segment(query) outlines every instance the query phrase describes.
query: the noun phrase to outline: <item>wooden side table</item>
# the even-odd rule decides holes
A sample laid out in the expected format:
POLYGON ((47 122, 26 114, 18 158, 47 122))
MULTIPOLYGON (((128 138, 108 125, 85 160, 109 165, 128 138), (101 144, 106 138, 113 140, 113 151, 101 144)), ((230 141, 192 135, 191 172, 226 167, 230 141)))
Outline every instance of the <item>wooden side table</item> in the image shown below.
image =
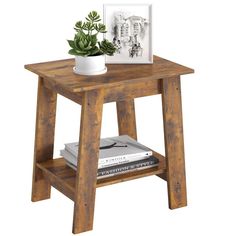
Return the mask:
POLYGON ((151 175, 156 175, 167 181, 168 190, 169 208, 172 209, 187 206, 185 170, 182 115, 180 81, 180 75, 193 73, 193 70, 164 59, 154 56, 154 65, 108 65, 108 73, 97 76, 84 76, 76 75, 71 71, 75 61, 71 59, 26 65, 25 68, 39 75, 38 86, 37 111, 35 141, 34 165, 32 191, 32 201, 38 201, 50 198, 50 190, 52 186, 74 201, 73 233, 77 233, 92 230, 96 187, 103 186, 151 175), (160 166, 103 179, 97 180, 98 157, 103 103, 116 102, 118 119, 119 135, 126 134, 137 140, 134 102, 134 98, 146 96, 160 94, 162 98, 165 144, 165 157, 155 152, 154 156, 160 160, 160 166), (82 106, 79 142, 79 154, 77 172, 67 166, 63 158, 53 159, 53 152, 57 94, 68 98, 82 106))

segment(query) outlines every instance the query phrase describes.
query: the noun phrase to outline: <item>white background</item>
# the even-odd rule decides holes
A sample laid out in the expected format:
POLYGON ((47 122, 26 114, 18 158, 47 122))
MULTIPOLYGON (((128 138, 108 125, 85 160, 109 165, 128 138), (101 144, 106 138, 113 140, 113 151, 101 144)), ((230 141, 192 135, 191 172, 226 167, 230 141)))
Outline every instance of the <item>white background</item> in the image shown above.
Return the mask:
MULTIPOLYGON (((188 207, 172 211, 168 209, 166 183, 155 176, 97 189, 94 225, 94 230, 83 235, 182 235, 236 235, 235 214, 236 210, 235 201, 236 194, 235 187, 236 174, 235 169, 236 124, 235 63, 236 45, 235 25, 236 17, 234 0, 153 0, 153 44, 155 54, 195 69, 195 75, 182 76, 182 92, 188 196, 188 207)), ((1 160, 0 165, 0 235, 64 235, 71 235, 73 203, 57 191, 53 190, 51 200, 34 203, 30 201, 34 135, 37 76, 23 69, 23 64, 67 58, 69 49, 66 40, 73 37, 73 26, 76 21, 83 18, 92 9, 102 12, 102 1, 48 0, 35 1, 25 0, 3 0, 0 4, 0 97, 1 120, 0 125, 1 160)), ((140 141, 164 154, 162 124, 161 101, 159 95, 136 100, 138 135, 140 141)), ((59 96, 55 146, 55 156, 66 142, 78 140, 79 130, 80 106, 59 96)), ((115 104, 106 104, 104 108, 102 137, 117 135, 115 104)), ((143 1, 130 1, 130 3, 152 3, 143 1)), ((104 3, 115 2, 111 0, 104 3)), ((117 3, 127 2, 123 0, 117 3)))

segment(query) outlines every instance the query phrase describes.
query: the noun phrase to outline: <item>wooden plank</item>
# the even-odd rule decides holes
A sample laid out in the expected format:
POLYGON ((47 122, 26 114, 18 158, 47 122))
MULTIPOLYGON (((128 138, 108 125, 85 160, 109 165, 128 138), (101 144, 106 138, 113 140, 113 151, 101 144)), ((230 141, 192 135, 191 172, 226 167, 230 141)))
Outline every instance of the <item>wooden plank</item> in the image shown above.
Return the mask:
POLYGON ((72 169, 68 167, 65 163, 64 159, 60 158, 60 159, 48 161, 49 162, 39 163, 38 162, 37 167, 41 169, 43 172, 44 177, 50 182, 51 186, 52 186, 69 198, 74 201, 75 189, 75 178, 76 172, 72 169))
MULTIPOLYGON (((128 100, 136 98, 141 97, 159 94, 161 93, 161 81, 159 80, 151 80, 149 81, 141 82, 130 84, 117 86, 113 88, 105 89, 104 102, 105 103, 120 101, 128 100)), ((73 93, 67 90, 66 88, 62 87, 57 87, 53 82, 49 80, 45 80, 44 85, 48 88, 69 99, 79 104, 82 104, 82 93, 73 93)))
MULTIPOLYGON (((76 171, 66 165, 64 158, 59 158, 40 163, 37 164, 39 168, 43 170, 44 175, 50 180, 51 185, 68 197, 72 200, 74 200, 75 190, 76 171)), ((98 179, 97 181, 96 188, 101 187, 132 180, 148 176, 155 175, 161 175, 166 173, 166 158, 159 154, 154 151, 154 156, 159 159, 159 166, 144 170, 135 171, 106 178, 102 179, 98 179)))
POLYGON ((85 92, 83 98, 81 118, 80 134, 77 169, 75 191, 74 217, 73 222, 73 233, 78 233, 90 230, 92 230, 93 226, 94 209, 95 201, 95 197, 97 177, 98 160, 99 156, 100 135, 102 115, 102 111, 104 98, 104 90, 95 90, 93 91, 85 92))
POLYGON ((52 81, 48 80, 44 80, 44 84, 48 89, 52 90, 61 95, 75 102, 75 103, 82 104, 82 93, 73 93, 67 90, 66 88, 62 87, 57 87, 56 84, 52 83, 52 81))
POLYGON ((135 112, 134 99, 132 99, 128 100, 120 101, 116 102, 117 110, 118 127, 119 131, 119 135, 128 135, 136 140, 137 140, 136 121, 135 116, 135 112))
POLYGON ((138 82, 143 82, 153 80, 169 78, 169 77, 186 74, 193 73, 193 70, 184 66, 178 64, 164 59, 156 56, 154 56, 154 64, 145 64, 139 65, 131 64, 127 65, 121 64, 111 65, 107 65, 108 69, 108 72, 102 75, 92 76, 86 76, 78 75, 74 74, 72 69, 74 65, 74 59, 60 61, 56 61, 36 64, 26 65, 25 68, 43 77, 48 80, 58 88, 64 89, 73 92, 82 92, 90 90, 98 89, 105 88, 103 89, 113 88, 116 86, 124 86, 138 82))
POLYGON ((136 98, 141 97, 159 94, 161 93, 161 81, 157 80, 152 80, 148 81, 140 82, 135 83, 117 86, 113 88, 105 89, 105 94, 104 103, 120 101, 129 100, 136 98))
POLYGON ((167 177, 166 172, 164 173, 157 174, 158 177, 166 181, 167 181, 167 177))
POLYGON ((46 199, 50 198, 50 191, 51 187, 49 181, 42 176, 42 171, 37 167, 37 163, 43 162, 49 160, 53 158, 54 134, 55 124, 56 110, 56 106, 57 94, 51 90, 47 89, 44 85, 44 79, 39 77, 38 84, 37 111, 36 116, 35 144, 34 153, 33 175, 32 186, 32 198, 31 196, 32 201, 37 201, 46 199))
POLYGON ((167 161, 167 181, 168 185, 169 207, 171 209, 182 207, 187 205, 186 180, 185 173, 184 143, 183 138, 182 110, 181 97, 180 77, 176 77, 163 80, 163 89, 162 98, 163 114, 164 126, 165 148, 166 155, 167 161))

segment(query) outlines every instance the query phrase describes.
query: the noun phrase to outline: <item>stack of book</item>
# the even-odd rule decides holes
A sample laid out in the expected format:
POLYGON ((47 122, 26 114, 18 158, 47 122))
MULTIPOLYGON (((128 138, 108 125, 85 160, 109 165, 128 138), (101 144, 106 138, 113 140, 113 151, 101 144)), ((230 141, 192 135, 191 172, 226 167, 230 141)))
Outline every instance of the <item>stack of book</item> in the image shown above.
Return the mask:
MULTIPOLYGON (((127 135, 120 136, 101 139, 100 142, 98 169, 97 178, 99 179, 109 177, 116 175, 122 174, 133 171, 141 170, 153 167, 158 166, 159 160, 155 157, 152 156, 152 151, 127 135)), ((65 149, 61 150, 60 153, 64 158, 68 166, 76 170, 77 168, 77 162, 79 146, 78 142, 74 142, 65 144, 65 149)))

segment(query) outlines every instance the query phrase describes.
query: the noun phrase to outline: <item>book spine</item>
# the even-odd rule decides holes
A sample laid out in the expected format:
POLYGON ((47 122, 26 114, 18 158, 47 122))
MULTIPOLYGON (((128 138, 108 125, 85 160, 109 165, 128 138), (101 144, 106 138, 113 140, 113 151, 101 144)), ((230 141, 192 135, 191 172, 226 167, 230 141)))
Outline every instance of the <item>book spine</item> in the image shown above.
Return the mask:
MULTIPOLYGON (((129 154, 122 156, 110 157, 104 158, 100 158, 98 162, 98 168, 104 168, 127 163, 142 160, 149 158, 151 155, 152 157, 152 151, 147 151, 149 152, 145 152, 137 154, 129 154)), ((70 149, 66 147, 66 151, 67 151, 74 156, 75 160, 74 161, 76 164, 77 156, 74 151, 72 153, 72 149, 70 149)))
POLYGON ((77 158, 78 154, 78 151, 75 150, 66 145, 65 146, 65 150, 72 154, 73 156, 77 158))
POLYGON ((66 161, 73 164, 73 165, 77 166, 77 158, 75 158, 72 154, 67 152, 68 151, 62 150, 60 150, 60 155, 63 156, 66 161))
POLYGON ((123 170, 125 171, 113 173, 108 175, 97 176, 97 179, 101 179, 110 177, 119 175, 124 174, 131 172, 136 171, 147 169, 154 167, 156 167, 159 165, 157 164, 152 164, 154 165, 145 166, 133 169, 123 170))
POLYGON ((156 161, 151 160, 149 161, 138 163, 130 164, 126 166, 122 166, 115 168, 115 167, 107 169, 108 170, 99 169, 98 172, 98 177, 103 176, 109 176, 113 175, 128 172, 126 171, 137 170, 138 168, 149 167, 155 165, 157 165, 156 161))
POLYGON ((99 159, 99 168, 102 168, 112 166, 114 165, 126 163, 135 161, 147 159, 148 157, 152 156, 152 151, 148 151, 146 152, 134 154, 131 154, 123 155, 112 157, 108 157, 99 159))
MULTIPOLYGON (((134 171, 142 170, 158 166, 158 163, 154 162, 151 163, 153 164, 145 165, 139 165, 139 167, 127 168, 117 168, 117 171, 104 171, 103 173, 99 173, 98 171, 97 178, 98 179, 100 179, 114 176, 118 175, 123 174, 134 171)), ((69 162, 67 161, 66 160, 66 164, 70 167, 76 171, 77 170, 76 166, 75 166, 69 162)))

